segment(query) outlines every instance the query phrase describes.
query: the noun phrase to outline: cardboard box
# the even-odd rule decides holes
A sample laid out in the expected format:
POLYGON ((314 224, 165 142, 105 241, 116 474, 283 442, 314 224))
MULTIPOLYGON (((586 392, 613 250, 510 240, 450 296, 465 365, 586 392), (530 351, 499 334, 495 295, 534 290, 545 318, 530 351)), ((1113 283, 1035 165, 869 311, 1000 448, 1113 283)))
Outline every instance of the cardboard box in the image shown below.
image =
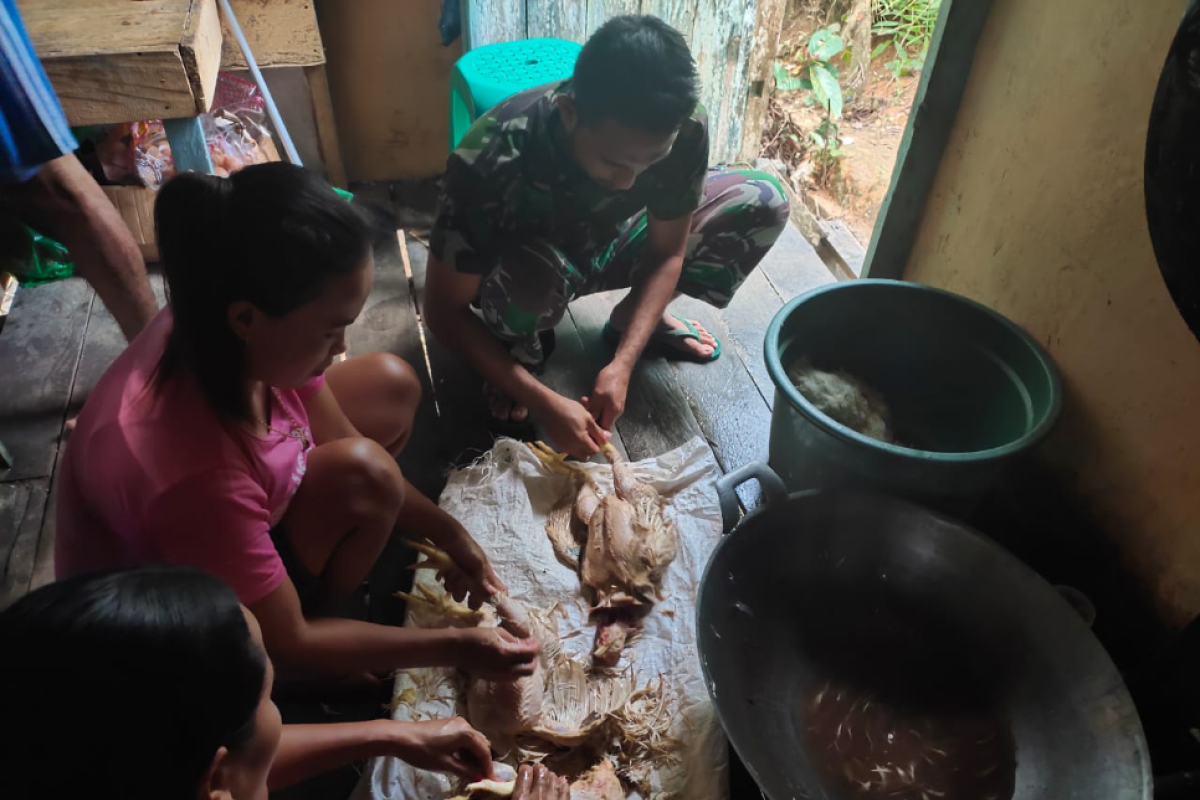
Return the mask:
POLYGON ((143 256, 147 262, 156 262, 160 259, 155 236, 153 211, 156 191, 145 187, 123 186, 106 186, 102 189, 116 207, 139 246, 143 256))

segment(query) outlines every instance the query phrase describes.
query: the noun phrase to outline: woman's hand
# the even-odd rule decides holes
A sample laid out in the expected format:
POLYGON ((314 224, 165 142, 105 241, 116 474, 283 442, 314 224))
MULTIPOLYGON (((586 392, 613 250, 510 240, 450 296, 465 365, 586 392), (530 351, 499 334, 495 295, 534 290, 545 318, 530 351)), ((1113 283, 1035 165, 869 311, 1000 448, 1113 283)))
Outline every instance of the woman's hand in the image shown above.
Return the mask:
POLYGON ((559 395, 548 405, 539 411, 539 417, 546 429, 547 435, 557 449, 579 459, 587 459, 596 453, 610 439, 610 434, 602 428, 596 419, 584 404, 559 395))
POLYGON ((467 599, 471 609, 478 609, 481 604, 497 593, 507 593, 507 588, 496 575, 484 551, 463 527, 455 521, 456 530, 438 539, 439 546, 454 562, 458 568, 443 575, 446 590, 457 602, 467 599))
POLYGON ((567 781, 549 770, 545 766, 524 764, 519 769, 513 794, 511 800, 567 800, 570 796, 570 789, 567 781))
POLYGON ((386 738, 389 743, 388 754, 420 769, 450 774, 469 781, 494 777, 490 745, 487 739, 459 716, 448 719, 408 722, 380 720, 386 727, 386 738))
POLYGON ((453 659, 456 666, 475 676, 494 679, 515 679, 533 674, 541 643, 534 638, 519 639, 501 628, 468 628, 456 632, 458 645, 453 659))

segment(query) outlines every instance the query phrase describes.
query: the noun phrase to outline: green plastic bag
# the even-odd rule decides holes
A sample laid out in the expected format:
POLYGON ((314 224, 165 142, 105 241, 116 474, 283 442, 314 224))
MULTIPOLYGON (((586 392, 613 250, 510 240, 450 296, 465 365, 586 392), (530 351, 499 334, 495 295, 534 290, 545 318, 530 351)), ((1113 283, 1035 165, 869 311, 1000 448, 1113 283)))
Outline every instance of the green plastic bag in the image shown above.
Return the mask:
POLYGON ((66 247, 60 243, 29 228, 13 217, 0 216, 0 271, 10 272, 23 286, 34 286, 64 279, 74 274, 74 267, 66 247))
POLYGON ((28 257, 24 264, 17 267, 13 273, 23 287, 32 287, 65 279, 74 275, 74 265, 65 246, 58 242, 31 229, 26 228, 29 239, 28 257))

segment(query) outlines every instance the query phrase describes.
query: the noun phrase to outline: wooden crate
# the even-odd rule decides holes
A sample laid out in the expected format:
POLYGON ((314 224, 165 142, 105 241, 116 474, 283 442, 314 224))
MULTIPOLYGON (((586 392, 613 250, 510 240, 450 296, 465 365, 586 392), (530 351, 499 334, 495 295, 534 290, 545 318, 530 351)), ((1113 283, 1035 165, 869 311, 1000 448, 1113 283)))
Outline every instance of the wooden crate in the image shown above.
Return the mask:
POLYGON ((72 126, 195 116, 209 110, 221 60, 222 32, 216 0, 16 0, 31 39, 72 126))

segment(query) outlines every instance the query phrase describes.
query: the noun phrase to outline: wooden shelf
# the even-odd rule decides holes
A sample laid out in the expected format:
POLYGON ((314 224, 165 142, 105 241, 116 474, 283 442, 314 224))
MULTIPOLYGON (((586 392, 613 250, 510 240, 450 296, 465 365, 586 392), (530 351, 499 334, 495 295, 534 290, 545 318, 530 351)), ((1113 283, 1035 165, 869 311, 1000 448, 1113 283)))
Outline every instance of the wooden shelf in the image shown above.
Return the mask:
POLYGON ((73 126, 195 116, 209 109, 221 60, 222 32, 216 0, 16 0, 33 43, 70 122, 73 126))

